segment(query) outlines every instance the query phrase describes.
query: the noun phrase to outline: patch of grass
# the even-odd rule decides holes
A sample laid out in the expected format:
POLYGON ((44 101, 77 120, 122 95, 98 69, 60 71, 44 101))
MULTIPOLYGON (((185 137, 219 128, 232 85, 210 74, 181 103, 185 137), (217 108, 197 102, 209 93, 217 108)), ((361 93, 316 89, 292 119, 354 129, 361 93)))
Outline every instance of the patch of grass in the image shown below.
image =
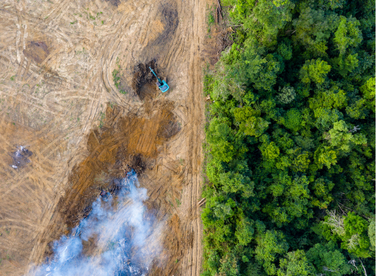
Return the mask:
POLYGON ((207 20, 208 29, 208 33, 210 33, 212 25, 216 24, 215 23, 215 18, 214 14, 215 10, 214 6, 215 8, 214 4, 213 6, 209 8, 207 6, 208 11, 207 20))
POLYGON ((104 123, 103 120, 104 122, 105 117, 105 113, 101 112, 100 115, 100 121, 99 128, 102 128, 104 123))
POLYGON ((177 206, 180 206, 181 204, 180 200, 177 198, 176 199, 177 206))
POLYGON ((15 75, 11 77, 10 80, 13 81, 14 81, 16 76, 15 75))
MULTIPOLYGON (((95 21, 95 20, 100 19, 100 16, 104 13, 102 12, 97 12, 97 13, 92 15, 91 12, 87 12, 85 11, 82 13, 86 14, 86 18, 89 20, 90 20, 94 21, 93 24, 96 25, 98 24, 95 21)), ((102 20, 102 24, 103 26, 103 22, 102 20)), ((90 10, 88 9, 87 9, 88 11, 90 10)), ((82 17, 82 15, 79 16, 82 17)))
POLYGON ((175 208, 174 204, 172 203, 170 199, 167 200, 167 201, 171 206, 171 207, 175 208))
POLYGON ((212 11, 211 10, 208 16, 208 23, 209 27, 213 25, 215 22, 214 12, 212 11))
POLYGON ((118 57, 116 63, 118 67, 118 68, 113 70, 112 74, 113 78, 114 84, 120 93, 124 95, 128 93, 123 89, 121 87, 121 79, 120 74, 122 69, 119 63, 120 61, 118 57))

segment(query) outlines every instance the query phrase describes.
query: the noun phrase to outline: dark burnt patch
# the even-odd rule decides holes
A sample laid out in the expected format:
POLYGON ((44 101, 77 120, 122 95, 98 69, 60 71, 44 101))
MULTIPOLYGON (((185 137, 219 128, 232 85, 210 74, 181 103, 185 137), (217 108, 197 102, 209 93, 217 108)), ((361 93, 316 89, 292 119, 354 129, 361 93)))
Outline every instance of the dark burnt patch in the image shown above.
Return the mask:
POLYGON ((146 163, 142 155, 140 154, 133 156, 132 160, 131 158, 131 163, 130 167, 138 174, 136 175, 141 175, 144 171, 146 168, 146 163))
POLYGON ((46 59, 50 52, 49 51, 48 47, 45 42, 41 41, 37 42, 36 41, 32 41, 28 43, 26 49, 23 50, 24 55, 28 58, 32 59, 33 60, 38 64, 40 64, 46 59))
POLYGON ((118 7, 119 3, 120 5, 120 0, 104 0, 107 2, 116 7, 118 7))
POLYGON ((158 16, 164 27, 163 31, 154 40, 150 41, 142 52, 140 58, 144 61, 165 56, 167 53, 172 43, 172 38, 174 35, 179 24, 179 20, 178 13, 175 2, 172 2, 168 4, 161 4, 158 9, 158 16))
POLYGON ((143 100, 148 97, 153 98, 157 92, 155 82, 156 82, 156 78, 155 77, 151 72, 149 68, 150 66, 158 76, 158 70, 156 60, 152 60, 144 64, 141 63, 136 65, 134 71, 132 83, 132 87, 141 100, 143 100))
POLYGON ((159 7, 159 11, 161 14, 162 23, 164 23, 164 29, 162 33, 152 42, 150 46, 154 45, 165 44, 167 43, 169 38, 174 35, 179 23, 178 12, 175 6, 176 5, 162 5, 159 7))
POLYGON ((158 135, 166 139, 168 139, 176 135, 181 129, 180 123, 176 121, 174 117, 174 120, 169 121, 161 127, 160 127, 158 131, 158 135))

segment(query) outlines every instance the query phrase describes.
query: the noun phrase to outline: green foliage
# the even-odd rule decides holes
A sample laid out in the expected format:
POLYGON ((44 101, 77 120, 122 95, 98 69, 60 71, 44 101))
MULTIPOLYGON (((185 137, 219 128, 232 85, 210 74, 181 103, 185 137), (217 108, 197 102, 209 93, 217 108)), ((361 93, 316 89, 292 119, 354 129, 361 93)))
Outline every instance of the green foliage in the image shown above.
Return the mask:
POLYGON ((368 229, 368 234, 371 245, 371 250, 374 251, 375 251, 375 238, 376 240, 375 231, 375 219, 373 218, 370 222, 368 229))
POLYGON ((100 128, 102 128, 104 124, 105 114, 106 113, 100 112, 99 127, 100 128))
POLYGON ((211 8, 208 12, 207 23, 210 31, 210 27, 215 23, 214 11, 214 8, 211 8))
POLYGON ((238 108, 234 109, 234 114, 235 122, 239 122, 239 131, 244 132, 244 134, 257 137, 261 136, 268 127, 269 123, 267 121, 260 117, 261 113, 260 111, 252 109, 253 108, 248 107, 244 107, 242 108, 238 108))
POLYGON ((278 276, 299 276, 314 275, 311 265, 307 260, 307 256, 306 258, 305 253, 303 250, 298 250, 296 251, 287 253, 287 258, 283 259, 280 260, 280 267, 277 273, 278 276))
POLYGON ((222 276, 237 276, 239 273, 239 268, 237 263, 237 259, 235 255, 233 254, 226 254, 220 261, 221 265, 219 269, 219 275, 222 276))
POLYGON ((112 73, 114 84, 121 94, 127 94, 127 93, 123 88, 122 84, 121 83, 121 79, 120 74, 122 69, 119 63, 119 59, 118 58, 116 63, 118 67, 118 69, 114 69, 112 73))
POLYGON ((278 100, 283 104, 288 104, 292 102, 296 97, 296 93, 294 88, 289 86, 287 86, 280 89, 280 93, 278 95, 278 100))
POLYGON ((312 82, 317 84, 321 84, 324 82, 327 75, 331 69, 331 67, 327 62, 320 59, 316 59, 318 60, 307 60, 301 69, 300 72, 302 82, 306 84, 310 84, 312 82))
POLYGON ((284 119, 283 123, 285 127, 294 132, 296 132, 302 127, 301 122, 302 124, 302 117, 301 113, 298 109, 292 108, 293 109, 289 109, 284 118, 284 119))
POLYGON ((258 262, 262 264, 265 270, 268 275, 276 275, 277 269, 274 263, 277 254, 283 254, 288 250, 288 245, 286 241, 282 232, 273 230, 268 230, 264 233, 260 233, 257 238, 257 245, 255 251, 255 257, 258 262))
POLYGON ((354 253, 356 256, 364 258, 370 257, 369 246, 370 248, 369 236, 368 238, 367 231, 368 225, 367 221, 363 218, 354 214, 353 212, 350 212, 344 220, 345 235, 342 238, 343 242, 342 244, 342 248, 347 249, 350 253, 354 253))
POLYGON ((313 7, 306 2, 301 4, 301 10, 298 18, 293 20, 292 24, 296 29, 296 35, 293 36, 292 39, 296 44, 301 44, 306 50, 308 52, 303 54, 308 54, 317 57, 321 56, 323 57, 327 55, 326 51, 328 50, 328 41, 331 36, 333 32, 339 24, 339 17, 336 13, 323 9, 317 9, 313 7))
POLYGON ((363 218, 359 216, 352 212, 349 212, 346 217, 341 217, 332 212, 325 218, 325 222, 322 222, 320 226, 318 232, 328 240, 336 241, 337 240, 342 240, 341 248, 346 249, 350 253, 352 253, 358 257, 365 258, 370 257, 372 251, 368 229, 370 224, 363 218))
POLYGON ((348 274, 351 270, 351 267, 345 257, 341 252, 340 249, 338 249, 333 241, 326 244, 316 244, 311 248, 307 251, 306 255, 308 260, 314 267, 317 274, 322 273, 329 273, 334 276, 339 276, 348 274))
POLYGON ((247 218, 246 217, 242 217, 237 223, 237 227, 236 230, 235 235, 238 240, 240 245, 245 246, 249 244, 252 241, 255 230, 253 226, 253 221, 251 221, 247 218))
POLYGON ((360 29, 358 28, 360 25, 359 21, 352 17, 348 18, 341 16, 339 25, 337 30, 334 34, 334 38, 333 40, 335 43, 340 53, 340 56, 344 54, 348 48, 353 47, 357 47, 360 43, 362 40, 362 35, 360 29))
POLYGON ((322 0, 293 1, 289 0, 222 0, 224 12, 228 10, 229 20, 236 30, 232 37, 236 43, 224 50, 214 69, 207 71, 204 80, 204 93, 214 101, 207 104, 206 147, 206 160, 204 170, 208 180, 203 192, 207 202, 201 214, 204 227, 204 275, 364 275, 363 265, 368 275, 374 275, 375 229, 374 217, 375 207, 375 52, 374 2, 370 1, 322 0))
POLYGON ((287 44, 283 42, 278 45, 277 52, 280 56, 282 56, 284 60, 290 60, 292 57, 292 47, 290 43, 287 44))
POLYGON ((260 146, 260 150, 262 154, 262 155, 265 159, 266 160, 273 160, 277 158, 279 156, 280 152, 280 151, 277 145, 273 142, 270 143, 264 143, 260 146))
POLYGON ((208 131, 209 135, 208 142, 214 146, 212 153, 214 158, 222 161, 227 162, 231 161, 238 151, 238 148, 235 142, 235 138, 232 130, 226 122, 218 118, 214 118, 210 123, 208 131))
POLYGON ((360 145, 367 144, 367 139, 363 133, 352 134, 344 120, 333 123, 333 128, 328 131, 329 137, 328 137, 331 148, 335 148, 340 153, 349 153, 353 147, 360 145))

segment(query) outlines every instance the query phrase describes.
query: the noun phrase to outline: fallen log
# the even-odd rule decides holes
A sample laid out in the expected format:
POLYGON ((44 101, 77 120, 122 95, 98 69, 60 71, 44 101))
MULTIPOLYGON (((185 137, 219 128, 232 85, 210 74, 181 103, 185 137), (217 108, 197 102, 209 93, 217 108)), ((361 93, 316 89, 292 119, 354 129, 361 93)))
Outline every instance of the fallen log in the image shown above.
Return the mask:
MULTIPOLYGON (((221 7, 220 0, 217 0, 218 7, 217 8, 219 14, 221 19, 223 19, 222 11, 221 7)), ((219 23, 219 19, 218 17, 218 21, 219 23)))
POLYGON ((201 199, 197 204, 198 204, 198 207, 200 207, 204 204, 206 203, 206 198, 201 199))

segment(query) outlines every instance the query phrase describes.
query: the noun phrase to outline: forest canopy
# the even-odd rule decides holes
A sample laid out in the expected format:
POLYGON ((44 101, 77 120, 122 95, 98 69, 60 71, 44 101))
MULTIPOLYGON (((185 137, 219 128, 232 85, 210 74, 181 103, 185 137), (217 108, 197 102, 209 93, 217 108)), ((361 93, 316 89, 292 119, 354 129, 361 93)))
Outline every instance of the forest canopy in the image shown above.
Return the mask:
POLYGON ((318 0, 293 1, 289 0, 221 0, 234 31, 232 45, 224 50, 214 69, 206 71, 204 83, 206 96, 210 94, 211 102, 207 104, 206 151, 205 173, 206 179, 203 195, 207 199, 202 214, 204 229, 204 275, 366 275, 375 275, 375 34, 374 1, 318 0))

